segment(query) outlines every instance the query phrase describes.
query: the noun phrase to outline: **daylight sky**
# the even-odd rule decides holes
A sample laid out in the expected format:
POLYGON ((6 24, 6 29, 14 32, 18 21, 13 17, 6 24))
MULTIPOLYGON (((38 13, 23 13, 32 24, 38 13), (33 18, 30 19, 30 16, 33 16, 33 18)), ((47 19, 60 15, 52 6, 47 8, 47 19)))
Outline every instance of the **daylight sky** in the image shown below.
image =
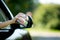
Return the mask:
POLYGON ((60 0, 39 0, 40 3, 45 4, 50 4, 51 3, 56 4, 60 4, 60 0))

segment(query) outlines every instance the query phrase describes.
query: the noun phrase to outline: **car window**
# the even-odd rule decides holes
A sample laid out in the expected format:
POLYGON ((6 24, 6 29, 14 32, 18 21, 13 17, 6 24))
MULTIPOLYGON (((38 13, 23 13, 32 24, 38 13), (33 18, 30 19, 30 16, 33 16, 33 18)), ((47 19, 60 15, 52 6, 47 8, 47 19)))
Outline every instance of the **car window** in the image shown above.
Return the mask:
MULTIPOLYGON (((6 16, 0 7, 0 22, 4 22, 8 20, 8 16, 7 18, 6 16)), ((8 27, 0 28, 3 29, 10 29, 10 25, 6 26, 8 27)))

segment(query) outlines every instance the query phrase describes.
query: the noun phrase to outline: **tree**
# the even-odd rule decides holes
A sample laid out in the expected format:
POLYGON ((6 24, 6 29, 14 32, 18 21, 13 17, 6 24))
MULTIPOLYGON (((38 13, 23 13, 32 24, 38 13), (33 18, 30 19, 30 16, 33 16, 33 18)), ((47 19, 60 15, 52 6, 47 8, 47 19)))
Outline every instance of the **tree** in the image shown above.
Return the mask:
POLYGON ((54 29, 59 29, 60 31, 60 5, 49 4, 47 5, 41 5, 38 7, 37 8, 34 12, 34 18, 33 16, 34 20, 35 27, 40 27, 41 29, 41 27, 45 28, 54 29))
POLYGON ((10 9, 14 16, 18 13, 20 12, 24 12, 24 13, 28 11, 32 11, 34 9, 34 5, 33 0, 5 0, 6 3, 10 9))

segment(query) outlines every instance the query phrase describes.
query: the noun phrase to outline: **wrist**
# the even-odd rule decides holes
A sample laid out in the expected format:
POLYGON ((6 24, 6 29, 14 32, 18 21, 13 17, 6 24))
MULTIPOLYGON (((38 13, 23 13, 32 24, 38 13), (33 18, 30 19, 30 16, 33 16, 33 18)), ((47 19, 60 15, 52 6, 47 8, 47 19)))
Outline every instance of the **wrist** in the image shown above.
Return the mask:
POLYGON ((11 20, 12 25, 13 24, 17 22, 16 21, 19 19, 15 18, 11 20))

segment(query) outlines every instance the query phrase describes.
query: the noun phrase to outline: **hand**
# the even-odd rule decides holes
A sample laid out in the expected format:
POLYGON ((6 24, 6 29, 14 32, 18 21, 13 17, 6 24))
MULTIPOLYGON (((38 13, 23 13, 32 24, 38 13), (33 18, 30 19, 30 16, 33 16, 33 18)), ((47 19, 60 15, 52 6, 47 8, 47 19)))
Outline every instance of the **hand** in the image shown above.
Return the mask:
POLYGON ((27 15, 26 15, 23 13, 18 13, 15 17, 16 19, 17 17, 20 22, 19 23, 23 25, 24 25, 24 23, 27 19, 27 15))
POLYGON ((18 19, 19 18, 17 18, 15 18, 11 20, 12 25, 14 22, 15 24, 18 19))
POLYGON ((15 17, 16 19, 17 17, 20 22, 19 23, 23 25, 24 25, 25 22, 29 20, 28 16, 32 17, 32 13, 30 12, 25 13, 27 14, 22 13, 18 13, 15 17))

